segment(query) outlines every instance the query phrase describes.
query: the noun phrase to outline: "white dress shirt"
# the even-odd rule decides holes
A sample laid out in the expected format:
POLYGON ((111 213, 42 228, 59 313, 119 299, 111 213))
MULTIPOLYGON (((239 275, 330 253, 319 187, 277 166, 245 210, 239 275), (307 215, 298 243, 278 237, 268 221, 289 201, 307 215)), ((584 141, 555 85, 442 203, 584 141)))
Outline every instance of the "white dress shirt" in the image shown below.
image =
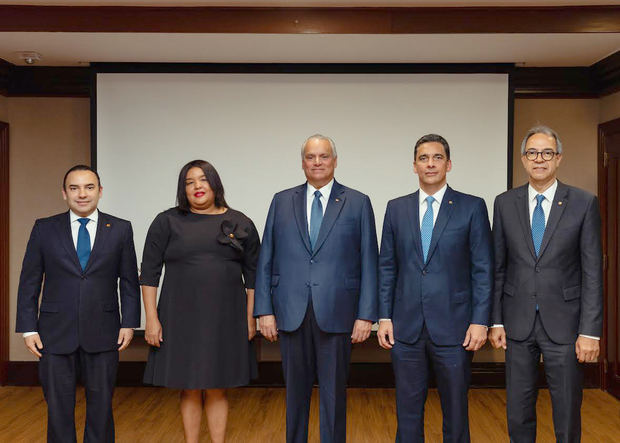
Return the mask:
POLYGON ((90 241, 91 251, 92 251, 94 245, 97 228, 98 218, 98 211, 96 208, 95 211, 86 217, 81 217, 76 214, 72 211, 69 211, 70 219, 70 223, 73 242, 75 248, 77 251, 77 242, 79 229, 81 224, 79 221, 80 218, 88 218, 89 222, 85 225, 90 237, 90 241))
MULTIPOLYGON (((329 183, 317 190, 321 193, 320 199, 324 216, 326 209, 334 182, 333 178, 329 183)), ((310 226, 311 212, 312 204, 315 198, 314 193, 317 189, 309 183, 307 183, 307 222, 308 232, 310 232, 310 226)))
MULTIPOLYGON (((541 203, 541 206, 544 214, 545 224, 545 228, 547 225, 552 205, 558 185, 558 181, 556 179, 551 186, 541 193, 534 189, 530 183, 528 186, 528 193, 529 215, 530 225, 531 227, 534 211, 538 202, 536 199, 537 195, 542 194, 544 198, 541 203)), ((600 337, 598 337, 580 334, 580 336, 593 339, 600 340, 600 337)), ((503 327, 503 324, 495 324, 491 327, 503 327)))
MULTIPOLYGON (((545 223, 545 227, 547 224, 551 208, 553 201, 557 188, 557 180, 555 180, 553 184, 546 189, 542 194, 544 198, 541 203, 542 208, 544 215, 545 223)), ((528 194, 530 227, 532 222, 535 207, 536 209, 537 202, 536 198, 539 192, 534 189, 531 184, 528 187, 528 194)))
MULTIPOLYGON (((447 188, 447 183, 443 187, 431 196, 435 199, 432 204, 433 214, 433 228, 434 226, 438 215, 442 200, 447 188)), ((430 194, 426 194, 420 187, 419 192, 419 223, 421 229, 423 217, 427 210, 427 204, 426 199, 430 194)))
MULTIPOLYGON (((94 245, 95 238, 97 229, 98 217, 99 214, 96 208, 95 211, 85 218, 89 218, 89 222, 86 224, 86 228, 89 234, 90 238, 91 252, 94 245)), ((81 224, 78 219, 82 218, 70 210, 69 213, 72 238, 74 246, 77 251, 77 242, 79 229, 81 224)), ((35 331, 22 333, 24 338, 39 333, 35 331)))

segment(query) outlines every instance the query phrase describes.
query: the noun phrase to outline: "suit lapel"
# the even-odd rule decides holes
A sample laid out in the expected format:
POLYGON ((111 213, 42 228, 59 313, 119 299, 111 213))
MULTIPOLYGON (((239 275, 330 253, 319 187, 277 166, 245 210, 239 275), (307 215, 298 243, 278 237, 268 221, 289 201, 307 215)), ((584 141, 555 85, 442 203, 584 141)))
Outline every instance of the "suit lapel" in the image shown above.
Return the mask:
POLYGON ((550 210, 550 212, 543 237, 539 254, 539 258, 542 256, 556 228, 568 202, 568 189, 565 185, 558 181, 558 185, 556 191, 550 210))
POLYGON ((313 253, 314 256, 320 249, 332 228, 339 215, 341 210, 344 205, 346 197, 344 193, 344 187, 334 180, 328 203, 325 212, 318 235, 313 253))
POLYGON ((456 195, 452 189, 448 186, 442 200, 437 219, 434 226, 427 258, 428 263, 432 257, 432 256, 440 238, 448 222, 453 211, 454 206, 458 203, 455 199, 456 195))
POLYGON ((518 194, 515 200, 516 210, 522 229, 524 238, 532 256, 536 260, 537 258, 534 247, 529 216, 529 208, 528 185, 526 184, 518 189, 518 194))
POLYGON ((68 211, 59 218, 57 226, 59 238, 61 239, 61 242, 65 248, 69 258, 79 270, 80 272, 82 271, 74 244, 71 229, 69 212, 68 211))
POLYGON ((87 272, 91 267, 96 258, 101 250, 103 250, 106 242, 113 227, 107 214, 105 214, 99 211, 95 240, 87 265, 84 272, 87 272))
POLYGON ((312 249, 310 245, 306 211, 307 213, 306 204, 306 184, 299 186, 293 195, 293 203, 294 213, 298 229, 303 242, 306 248, 311 255, 312 249))
POLYGON ((413 233, 414 247, 418 255, 419 259, 419 263, 423 263, 423 256, 421 244, 421 234, 420 230, 419 209, 419 191, 414 192, 416 193, 411 194, 410 198, 407 203, 407 211, 409 218, 409 225, 413 227, 413 233))

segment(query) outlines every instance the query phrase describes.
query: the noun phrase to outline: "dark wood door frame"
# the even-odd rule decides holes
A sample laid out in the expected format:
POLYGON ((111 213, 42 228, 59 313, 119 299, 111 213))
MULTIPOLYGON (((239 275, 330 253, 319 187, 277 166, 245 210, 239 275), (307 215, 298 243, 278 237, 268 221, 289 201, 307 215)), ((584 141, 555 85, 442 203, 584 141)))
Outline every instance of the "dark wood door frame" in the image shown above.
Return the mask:
POLYGON ((9 353, 9 127, 8 123, 0 122, 0 385, 4 385, 7 380, 9 353))
POLYGON ((603 334, 601 342, 601 388, 620 398, 620 391, 617 378, 619 359, 618 353, 620 336, 620 322, 618 316, 618 277, 615 273, 618 266, 618 234, 617 206, 615 213, 615 220, 608 217, 609 205, 617 205, 618 197, 617 156, 617 148, 612 148, 616 152, 612 163, 609 152, 612 147, 606 145, 612 136, 620 137, 620 118, 608 122, 600 124, 598 130, 598 190, 601 212, 602 224, 601 229, 604 259, 603 273, 604 289, 604 301, 603 334), (611 172, 615 174, 616 183, 609 186, 611 172), (615 276, 615 282, 609 278, 615 276), (610 170, 613 165, 614 171, 610 170), (614 348, 613 353, 609 351, 614 348))

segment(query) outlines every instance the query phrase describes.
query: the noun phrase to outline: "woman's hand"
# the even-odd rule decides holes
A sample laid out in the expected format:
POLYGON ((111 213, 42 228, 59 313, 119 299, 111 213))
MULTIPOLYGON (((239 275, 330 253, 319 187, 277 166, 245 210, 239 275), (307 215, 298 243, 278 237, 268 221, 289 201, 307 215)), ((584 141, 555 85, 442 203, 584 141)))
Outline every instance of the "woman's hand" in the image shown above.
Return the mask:
POLYGON ((152 318, 147 318, 145 328, 145 339, 148 344, 155 347, 159 348, 162 341, 163 343, 162 327, 158 317, 152 318))
POLYGON ((248 340, 250 341, 255 337, 257 330, 257 322, 253 315, 254 305, 254 295, 255 289, 246 289, 246 306, 247 310, 246 311, 248 326, 248 340))
POLYGON ((248 324, 248 340, 251 341, 255 336, 257 332, 257 324, 256 319, 252 316, 248 316, 247 320, 248 324))

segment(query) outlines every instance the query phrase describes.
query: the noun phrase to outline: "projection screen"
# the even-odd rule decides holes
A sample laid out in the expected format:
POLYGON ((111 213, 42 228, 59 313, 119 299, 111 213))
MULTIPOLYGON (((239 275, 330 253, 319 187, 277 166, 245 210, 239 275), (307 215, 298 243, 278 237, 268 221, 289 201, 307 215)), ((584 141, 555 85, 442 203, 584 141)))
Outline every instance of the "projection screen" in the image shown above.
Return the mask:
POLYGON ((150 223, 158 213, 175 205, 177 175, 183 164, 194 159, 205 159, 213 164, 221 176, 229 205, 249 215, 261 234, 273 193, 305 182, 301 164, 301 144, 308 135, 319 133, 330 136, 336 142, 338 157, 336 180, 369 195, 373 205, 379 237, 387 200, 413 192, 418 188, 412 167, 414 142, 425 133, 438 133, 445 137, 451 146, 452 170, 448 175, 448 184, 457 190, 484 197, 491 217, 493 197, 506 190, 508 171, 508 115, 509 95, 508 74, 210 74, 98 73, 96 80, 96 164, 104 187, 100 210, 132 221, 137 255, 140 263, 145 237, 150 223))

